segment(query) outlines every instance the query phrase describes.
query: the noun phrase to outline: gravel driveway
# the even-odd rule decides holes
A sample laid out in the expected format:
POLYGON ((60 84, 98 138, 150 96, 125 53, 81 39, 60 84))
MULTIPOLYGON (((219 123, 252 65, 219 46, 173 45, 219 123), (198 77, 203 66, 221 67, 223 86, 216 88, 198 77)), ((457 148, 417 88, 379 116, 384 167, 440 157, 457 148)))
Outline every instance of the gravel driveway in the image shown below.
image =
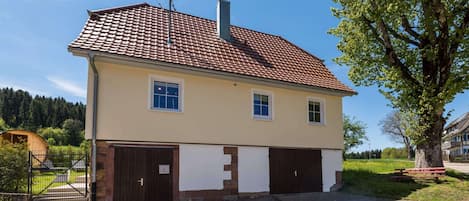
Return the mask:
POLYGON ((456 163, 444 162, 444 165, 446 168, 450 168, 464 173, 469 174, 469 163, 456 163))
POLYGON ((238 201, 318 201, 316 200, 325 201, 390 201, 392 200, 364 196, 347 194, 348 193, 334 192, 329 193, 303 193, 299 194, 277 195, 271 195, 259 198, 251 199, 242 199, 238 201))

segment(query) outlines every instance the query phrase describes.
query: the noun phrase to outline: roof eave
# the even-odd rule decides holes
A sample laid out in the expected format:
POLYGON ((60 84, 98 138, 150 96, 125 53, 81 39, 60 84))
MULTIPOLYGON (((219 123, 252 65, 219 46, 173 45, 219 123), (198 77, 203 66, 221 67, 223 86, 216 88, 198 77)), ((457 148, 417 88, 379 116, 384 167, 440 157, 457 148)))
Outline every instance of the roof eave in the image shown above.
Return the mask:
POLYGON ((154 60, 148 59, 144 59, 127 56, 112 54, 99 51, 95 51, 72 47, 68 47, 68 51, 72 53, 73 55, 87 58, 90 54, 104 58, 114 59, 135 64, 136 63, 138 64, 149 65, 155 68, 155 66, 163 67, 165 71, 166 70, 173 71, 175 70, 187 72, 194 72, 201 73, 207 75, 221 77, 219 76, 239 79, 245 81, 255 81, 265 83, 272 84, 289 88, 304 89, 302 90, 312 91, 325 94, 340 96, 351 96, 359 94, 354 91, 347 91, 341 90, 307 85, 283 81, 240 74, 221 71, 214 70, 192 66, 178 64, 154 60))

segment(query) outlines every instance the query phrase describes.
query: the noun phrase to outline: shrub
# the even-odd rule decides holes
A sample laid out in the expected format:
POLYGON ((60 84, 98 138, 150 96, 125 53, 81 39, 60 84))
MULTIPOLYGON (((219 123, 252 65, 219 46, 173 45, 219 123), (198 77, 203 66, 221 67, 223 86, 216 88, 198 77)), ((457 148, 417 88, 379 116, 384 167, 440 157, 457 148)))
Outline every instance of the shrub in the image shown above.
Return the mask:
POLYGON ((49 145, 66 145, 68 142, 68 137, 63 129, 57 128, 48 127, 46 128, 42 128, 38 130, 38 134, 48 141, 49 142, 50 141, 54 143, 49 145), (51 140, 49 139, 53 139, 53 141, 51 140))
POLYGON ((69 146, 50 146, 48 152, 48 160, 49 160, 55 165, 53 166, 68 167, 72 166, 71 161, 74 160, 79 160, 83 158, 86 152, 81 147, 69 146))
POLYGON ((9 129, 9 127, 1 117, 0 119, 0 132, 5 131, 9 129))
POLYGON ((28 149, 26 143, 17 144, 13 144, 7 141, 0 139, 0 192, 15 193, 24 192, 27 186, 28 176, 28 149))

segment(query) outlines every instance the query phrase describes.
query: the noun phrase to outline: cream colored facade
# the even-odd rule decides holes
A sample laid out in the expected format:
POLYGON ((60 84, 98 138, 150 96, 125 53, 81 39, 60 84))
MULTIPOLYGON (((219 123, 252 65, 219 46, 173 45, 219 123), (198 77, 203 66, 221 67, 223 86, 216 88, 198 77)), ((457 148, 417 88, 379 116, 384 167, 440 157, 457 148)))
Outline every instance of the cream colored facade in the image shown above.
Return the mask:
MULTIPOLYGON (((145 142, 174 143, 190 143, 282 147, 297 147, 331 149, 343 149, 342 120, 342 97, 338 95, 319 93, 298 89, 275 87, 264 84, 255 84, 232 79, 226 79, 210 77, 189 73, 173 72, 159 69, 157 65, 150 68, 116 62, 97 60, 96 64, 99 74, 99 85, 97 129, 97 140, 111 140, 145 142), (179 79, 183 81, 183 112, 163 112, 150 109, 151 76, 159 76, 179 79), (252 90, 258 90, 271 92, 273 96, 273 120, 258 120, 252 118, 252 90), (325 121, 323 125, 313 125, 307 122, 307 102, 309 98, 316 98, 324 101, 325 111, 324 117, 325 121)), ((89 69, 86 133, 87 139, 91 138, 93 81, 92 71, 89 69)))

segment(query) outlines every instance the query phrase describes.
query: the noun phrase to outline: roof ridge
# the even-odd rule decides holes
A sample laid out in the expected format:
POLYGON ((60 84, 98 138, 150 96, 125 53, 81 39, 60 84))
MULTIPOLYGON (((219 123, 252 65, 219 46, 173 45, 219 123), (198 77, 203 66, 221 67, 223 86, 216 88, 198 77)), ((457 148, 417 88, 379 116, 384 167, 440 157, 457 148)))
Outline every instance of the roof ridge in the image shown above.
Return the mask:
MULTIPOLYGON (((166 11, 168 10, 168 9, 161 7, 152 5, 146 2, 141 3, 133 4, 132 4, 121 6, 114 7, 102 9, 94 10, 90 10, 89 12, 96 14, 100 14, 104 12, 108 12, 112 11, 138 7, 143 6, 149 6, 158 9, 162 9, 166 11)), ((233 27, 242 29, 255 32, 262 34, 269 35, 275 37, 279 37, 279 35, 277 35, 248 28, 236 25, 230 25, 230 27, 233 27)), ((172 12, 192 17, 216 23, 216 20, 211 19, 198 16, 178 11, 172 11, 172 12)))
POLYGON ((134 8, 142 6, 152 6, 146 2, 144 2, 142 3, 131 4, 120 6, 119 6, 108 8, 93 10, 89 10, 89 12, 96 14, 100 14, 100 13, 113 11, 118 10, 126 9, 130 8, 134 8))
MULTIPOLYGON (((230 24, 230 27, 233 27, 247 30, 263 34, 268 35, 275 37, 279 37, 279 35, 272 34, 270 33, 260 31, 248 28, 236 25, 234 25, 230 24)), ((172 11, 172 12, 188 16, 193 17, 204 20, 216 23, 216 20, 211 19, 198 16, 191 14, 178 11, 172 11)), ((166 11, 169 9, 167 9, 162 7, 156 6, 149 4, 148 5, 150 6, 158 9, 162 9, 166 11)))

